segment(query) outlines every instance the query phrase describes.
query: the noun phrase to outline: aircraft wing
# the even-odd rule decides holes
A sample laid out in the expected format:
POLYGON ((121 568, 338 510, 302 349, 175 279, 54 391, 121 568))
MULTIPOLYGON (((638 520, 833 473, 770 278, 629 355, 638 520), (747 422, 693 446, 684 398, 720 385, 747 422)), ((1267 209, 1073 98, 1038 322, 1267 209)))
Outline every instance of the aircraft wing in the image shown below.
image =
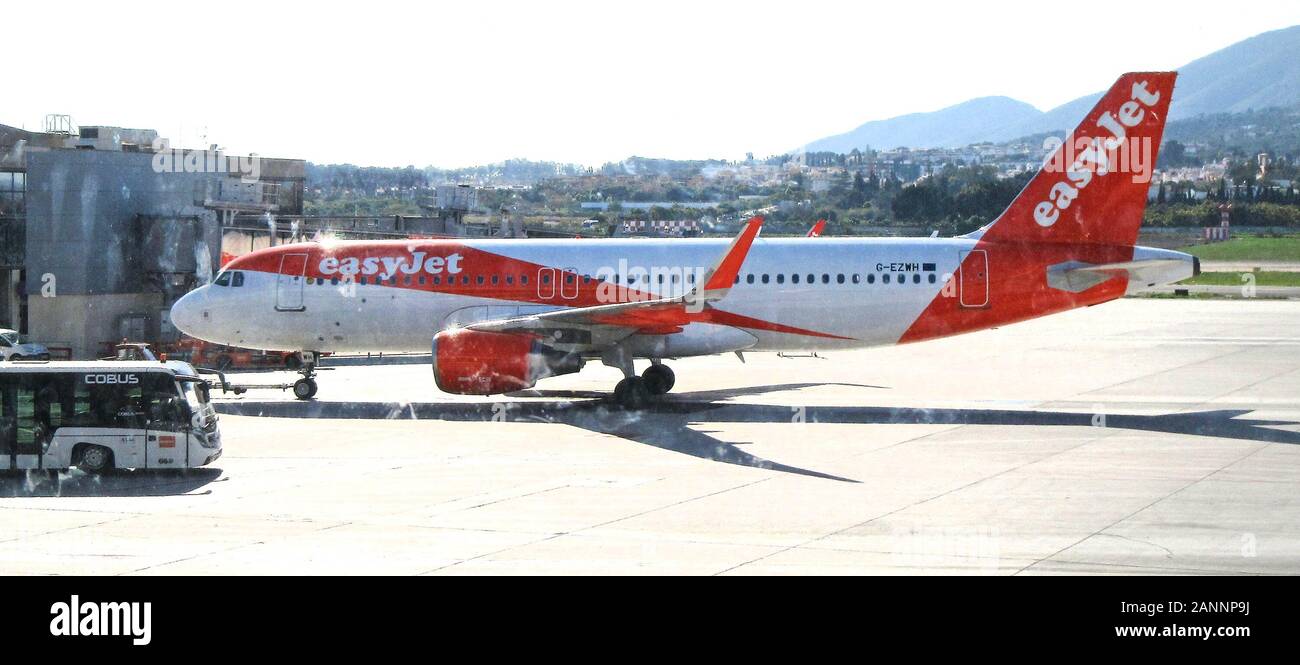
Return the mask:
MULTIPOLYGON (((616 340, 636 333, 657 334, 671 333, 690 322, 692 314, 701 312, 727 295, 735 282, 750 248, 761 228, 764 219, 756 217, 750 220, 719 259, 705 274, 702 283, 680 297, 656 298, 556 310, 518 317, 474 322, 464 327, 470 330, 484 332, 531 333, 561 339, 557 331, 576 328, 596 333, 595 340, 616 340)), ((592 342, 596 347, 602 343, 592 342)))

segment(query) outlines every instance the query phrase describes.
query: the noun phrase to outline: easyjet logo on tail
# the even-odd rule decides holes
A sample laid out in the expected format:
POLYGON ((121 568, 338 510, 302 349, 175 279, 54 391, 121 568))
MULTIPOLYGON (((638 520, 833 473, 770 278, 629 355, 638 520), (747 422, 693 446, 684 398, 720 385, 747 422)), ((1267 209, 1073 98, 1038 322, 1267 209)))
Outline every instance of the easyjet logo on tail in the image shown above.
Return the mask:
POLYGON ((1129 100, 1120 105, 1117 114, 1106 110, 1097 120, 1097 126, 1110 134, 1109 138, 1094 138, 1066 170, 1065 179, 1054 184, 1048 192, 1047 200, 1038 201, 1034 209, 1034 218, 1037 224, 1045 228, 1053 226, 1059 218, 1060 212, 1066 210, 1086 187, 1093 181, 1094 176, 1102 177, 1110 173, 1110 160, 1108 156, 1123 146, 1127 137, 1127 130, 1137 126, 1145 118, 1147 110, 1155 106, 1161 98, 1161 93, 1148 90, 1146 81, 1133 83, 1129 100))

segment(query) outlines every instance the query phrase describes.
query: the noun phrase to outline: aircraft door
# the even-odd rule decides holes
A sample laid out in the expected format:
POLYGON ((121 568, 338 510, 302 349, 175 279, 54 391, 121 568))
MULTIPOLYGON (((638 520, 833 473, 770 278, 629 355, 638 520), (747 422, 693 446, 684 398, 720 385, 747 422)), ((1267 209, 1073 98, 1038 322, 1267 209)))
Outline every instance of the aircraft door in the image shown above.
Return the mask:
POLYGON ((560 287, 561 295, 564 299, 576 299, 578 295, 579 283, 581 277, 577 272, 575 268, 569 267, 559 273, 562 280, 560 287))
POLYGON ((539 298, 545 300, 554 298, 556 293, 556 286, 557 272, 554 268, 544 267, 539 269, 537 279, 537 294, 539 298))
POLYGON ((307 254, 286 254, 282 257, 280 268, 277 275, 276 306, 277 311, 303 311, 305 308, 303 304, 307 258, 307 254))
POLYGON ((981 308, 989 306, 988 269, 987 250, 960 251, 960 276, 960 303, 963 308, 981 308))

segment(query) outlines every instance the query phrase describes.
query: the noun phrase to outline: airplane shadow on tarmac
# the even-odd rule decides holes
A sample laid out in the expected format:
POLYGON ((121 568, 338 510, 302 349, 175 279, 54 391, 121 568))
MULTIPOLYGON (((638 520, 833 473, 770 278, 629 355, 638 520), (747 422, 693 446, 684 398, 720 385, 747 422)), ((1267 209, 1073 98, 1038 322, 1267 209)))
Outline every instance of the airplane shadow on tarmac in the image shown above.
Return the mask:
MULTIPOLYGON (((217 410, 222 414, 290 418, 385 419, 536 422, 563 424, 709 460, 844 482, 859 481, 763 459, 690 426, 696 423, 792 423, 797 412, 807 423, 847 424, 1010 425, 1095 427, 1093 413, 1079 412, 946 408, 909 408, 854 406, 792 406, 719 402, 729 398, 816 386, 821 384, 784 384, 737 389, 672 394, 642 411, 626 411, 615 404, 607 393, 564 391, 529 391, 518 395, 545 399, 502 402, 454 402, 432 403, 289 401, 259 402, 217 402, 217 410)), ((1106 414, 1105 426, 1111 428, 1300 445, 1300 432, 1274 429, 1268 426, 1300 424, 1291 422, 1239 419, 1249 410, 1219 410, 1159 415, 1106 414)))
POLYGON ((172 496, 188 494, 205 494, 211 491, 195 492, 221 477, 221 468, 200 468, 181 471, 165 470, 118 470, 99 475, 89 475, 79 471, 30 470, 0 472, 0 498, 33 497, 133 497, 172 496))

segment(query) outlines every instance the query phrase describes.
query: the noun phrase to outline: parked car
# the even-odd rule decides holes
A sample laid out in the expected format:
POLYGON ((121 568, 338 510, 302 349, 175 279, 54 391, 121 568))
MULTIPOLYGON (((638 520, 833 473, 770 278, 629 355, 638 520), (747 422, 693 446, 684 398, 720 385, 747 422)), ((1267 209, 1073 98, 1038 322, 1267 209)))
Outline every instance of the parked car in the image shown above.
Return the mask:
POLYGON ((0 360, 12 361, 23 360, 49 360, 50 356, 49 350, 44 345, 22 341, 17 331, 6 329, 0 329, 0 360))

